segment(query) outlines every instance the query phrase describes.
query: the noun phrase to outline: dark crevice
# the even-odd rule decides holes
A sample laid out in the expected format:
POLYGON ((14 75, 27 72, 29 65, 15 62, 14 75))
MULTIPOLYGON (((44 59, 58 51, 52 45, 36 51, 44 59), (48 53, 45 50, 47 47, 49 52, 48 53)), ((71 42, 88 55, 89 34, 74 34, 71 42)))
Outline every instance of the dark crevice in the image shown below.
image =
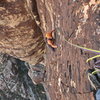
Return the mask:
POLYGON ((80 51, 81 55, 83 55, 83 50, 81 48, 80 51))
POLYGON ((72 72, 71 65, 69 65, 69 76, 71 80, 72 78, 72 72))
POLYGON ((35 16, 36 16, 35 20, 40 22, 40 19, 38 11, 37 4, 36 0, 32 0, 32 11, 34 15, 35 16))

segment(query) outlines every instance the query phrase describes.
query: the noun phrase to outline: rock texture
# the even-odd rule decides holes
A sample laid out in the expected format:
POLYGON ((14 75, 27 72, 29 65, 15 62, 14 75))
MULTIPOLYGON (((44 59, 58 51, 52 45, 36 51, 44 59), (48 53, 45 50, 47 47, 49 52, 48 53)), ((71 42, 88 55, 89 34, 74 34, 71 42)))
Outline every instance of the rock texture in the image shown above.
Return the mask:
POLYGON ((58 47, 54 52, 50 47, 49 49, 48 45, 46 51, 46 56, 45 60, 47 68, 46 67, 47 73, 47 82, 48 90, 50 94, 51 98, 51 100, 94 100, 93 93, 88 91, 91 91, 90 85, 87 78, 86 74, 86 70, 91 67, 92 69, 94 61, 98 59, 96 59, 86 64, 86 59, 95 55, 97 55, 93 53, 84 51, 71 46, 70 45, 66 43, 65 38, 69 40, 71 42, 75 44, 76 44, 90 48, 99 50, 100 45, 99 40, 100 42, 100 1, 98 0, 49 0, 37 0, 39 14, 43 30, 48 32, 56 28, 55 36, 56 38, 56 43, 58 47), (90 92, 88 93, 84 93, 86 92, 90 92))
MULTIPOLYGON (((58 48, 54 50, 53 50, 47 46, 46 50, 45 63, 47 67, 46 68, 46 80, 45 80, 50 97, 52 97, 48 99, 55 100, 94 100, 94 97, 92 92, 90 92, 91 88, 86 75, 86 70, 91 67, 92 69, 94 63, 97 59, 94 60, 86 64, 86 59, 96 54, 88 52, 73 47, 66 43, 65 38, 69 40, 71 42, 75 44, 79 44, 79 45, 99 50, 100 44, 100 1, 98 0, 0 0, 0 38, 1 36, 0 43, 0 51, 4 53, 7 53, 22 60, 24 60, 30 63, 31 64, 35 64, 41 61, 42 59, 42 55, 44 52, 45 43, 44 42, 42 32, 43 30, 43 33, 48 32, 54 29, 56 29, 55 34, 56 44, 58 48), (39 20, 41 23, 41 30, 38 22, 39 20)), ((33 92, 27 92, 27 90, 30 91, 36 87, 32 88, 26 88, 28 80, 24 77, 26 74, 28 77, 27 72, 24 74, 22 82, 25 86, 26 91, 20 92, 20 96, 22 97, 22 100, 34 100, 34 94, 31 93, 33 92), (22 95, 26 93, 28 95, 22 95)), ((9 92, 4 92, 5 88, 1 88, 3 82, 5 86, 7 84, 4 82, 8 80, 10 73, 2 76, 7 77, 5 81, 4 78, 2 78, 0 85, 2 98, 0 99, 3 100, 7 98, 10 98, 9 92)), ((20 85, 14 85, 11 82, 10 86, 8 81, 7 87, 5 87, 9 89, 9 87, 13 88, 10 93, 14 92, 14 87, 20 87, 20 85)), ((11 65, 12 64, 8 61, 9 68, 7 65, 8 70, 11 65)), ((19 90, 16 91, 17 95, 19 96, 19 90)), ((15 71, 13 72, 16 74, 16 78, 17 76, 17 72, 15 71)), ((25 67, 24 65, 22 69, 26 68, 25 67)), ((20 77, 19 75, 17 79, 21 78, 20 77)), ((43 98, 40 100, 44 100, 43 98)), ((41 92, 44 93, 44 91, 41 92)), ((13 96, 12 93, 11 96, 13 96)), ((38 100, 37 97, 36 100, 38 100)), ((0 70, 2 69, 1 67, 0 70)))
POLYGON ((35 64, 43 60, 43 55, 45 47, 45 45, 43 35, 41 30, 39 26, 39 18, 37 14, 37 9, 32 9, 35 8, 36 8, 36 4, 35 0, 31 1, 33 0, 0 0, 0 52, 9 54, 10 55, 25 61, 30 63, 31 64, 35 64))
POLYGON ((42 84, 35 85, 32 81, 28 75, 28 71, 30 66, 26 63, 23 61, 18 60, 20 59, 16 59, 7 55, 0 54, 0 100, 49 100, 47 96, 45 95, 47 94, 45 90, 45 89, 42 84))

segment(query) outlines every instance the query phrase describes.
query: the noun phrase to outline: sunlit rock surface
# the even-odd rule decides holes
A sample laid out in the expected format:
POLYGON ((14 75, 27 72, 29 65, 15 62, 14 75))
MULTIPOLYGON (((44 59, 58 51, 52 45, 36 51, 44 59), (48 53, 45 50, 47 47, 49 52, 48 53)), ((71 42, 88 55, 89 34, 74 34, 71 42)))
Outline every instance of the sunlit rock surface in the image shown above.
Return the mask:
POLYGON ((89 82, 86 74, 86 70, 88 70, 88 68, 92 68, 95 60, 92 61, 86 64, 86 60, 90 57, 95 56, 96 54, 89 52, 84 51, 69 45, 65 40, 65 38, 69 40, 71 42, 75 44, 93 49, 100 50, 100 0, 37 0, 38 7, 41 23, 45 33, 46 30, 48 32, 54 29, 56 29, 55 34, 56 40, 56 44, 58 48, 53 51, 48 45, 47 47, 46 56, 45 63, 46 61, 47 81, 47 86, 52 100, 94 100, 94 97, 92 92, 91 91, 90 83, 89 82))
MULTIPOLYGON (((52 49, 47 46, 46 51, 45 59, 46 67, 46 77, 45 81, 47 86, 48 91, 50 95, 51 100, 94 100, 93 94, 91 91, 91 87, 89 82, 85 73, 88 68, 92 68, 95 60, 90 62, 91 63, 86 64, 86 59, 95 55, 95 54, 84 51, 71 46, 67 44, 64 38, 68 39, 70 42, 83 46, 99 50, 100 46, 100 16, 99 12, 100 8, 100 1, 98 0, 46 0, 32 0, 33 1, 37 3, 37 7, 33 7, 33 10, 37 8, 39 13, 41 25, 41 29, 43 30, 43 33, 48 32, 56 28, 55 34, 56 44, 58 47, 57 49, 53 51, 52 49)), ((15 32, 15 34, 20 33, 19 26, 19 19, 16 21, 16 17, 12 18, 13 17, 7 17, 11 19, 10 23, 7 19, 7 23, 4 21, 2 16, 0 17, 2 18, 1 23, 3 25, 7 25, 5 29, 1 27, 1 31, 0 33, 2 33, 1 37, 6 37, 5 36, 5 32, 6 28, 8 29, 8 25, 10 27, 9 29, 17 29, 18 32, 14 31, 14 32, 6 30, 9 32, 8 36, 2 40, 2 38, 0 42, 3 49, 0 49, 1 51, 5 51, 13 56, 17 56, 15 54, 20 55, 21 50, 17 51, 16 47, 25 48, 25 54, 26 56, 26 50, 32 49, 30 47, 26 48, 27 46, 22 43, 28 44, 27 43, 27 39, 23 37, 19 38, 19 42, 17 41, 16 43, 17 35, 14 38, 14 43, 10 42, 10 47, 14 47, 13 50, 9 49, 8 42, 8 37, 13 37, 15 32), (17 23, 11 24, 13 20, 17 23), (22 45, 15 45, 13 44, 18 43, 22 45)), ((33 20, 29 20, 30 22, 28 23, 36 23, 34 27, 32 26, 32 28, 36 28, 37 25, 38 27, 38 22, 34 22, 35 18, 34 19, 31 14, 30 16, 31 10, 26 10, 23 6, 23 10, 19 9, 25 4, 23 1, 32 1, 30 0, 4 0, 0 1, 0 2, 4 4, 6 1, 10 3, 13 2, 17 1, 17 2, 14 6, 14 7, 18 6, 19 10, 17 11, 21 11, 21 12, 25 11, 24 15, 21 19, 33 18, 33 20)), ((24 23, 25 27, 24 30, 23 28, 21 23, 20 27, 22 29, 22 35, 27 37, 28 36, 29 36, 26 31, 28 27, 29 29, 29 33, 32 37, 33 29, 31 33, 29 28, 31 25, 26 22, 25 25, 24 23)), ((31 57, 29 61, 29 57, 21 58, 18 56, 21 59, 31 63, 33 64, 37 62, 37 59, 33 61, 31 59, 31 57)), ((0 10, 3 14, 4 18, 5 18, 7 12, 4 11, 10 11, 5 9, 6 6, 2 5, 1 6, 1 10, 0 10)), ((25 92, 24 90, 21 95, 22 97, 26 99, 23 95, 25 92)), ((33 54, 34 56, 34 50, 28 54, 33 54)), ((38 29, 33 33, 39 33, 38 29)), ((3 97, 7 97, 3 94, 7 94, 6 93, 2 93, 3 97)), ((32 41, 28 42, 29 43, 33 43, 32 45, 35 44, 32 41)), ((15 71, 16 76, 17 78, 17 72, 15 71)), ((34 98, 34 96, 32 93, 32 98, 34 98)), ((42 41, 42 35, 40 40, 42 41)), ((35 58, 33 57, 32 57, 33 60, 35 58)), ((24 53, 22 53, 22 57, 23 55, 24 53)), ((8 76, 6 77, 9 77, 9 73, 8 76)), ((27 3, 30 4, 30 2, 27 3)), ((37 13, 34 14, 37 15, 37 13)), ((39 43, 42 45, 40 42, 39 43)))
POLYGON ((10 55, 25 61, 29 63, 34 65, 34 64, 38 63, 43 60, 43 57, 45 46, 43 35, 41 30, 39 26, 39 21, 38 14, 36 6, 36 4, 35 0, 31 1, 33 0, 0 0, 0 52, 9 54, 10 55))

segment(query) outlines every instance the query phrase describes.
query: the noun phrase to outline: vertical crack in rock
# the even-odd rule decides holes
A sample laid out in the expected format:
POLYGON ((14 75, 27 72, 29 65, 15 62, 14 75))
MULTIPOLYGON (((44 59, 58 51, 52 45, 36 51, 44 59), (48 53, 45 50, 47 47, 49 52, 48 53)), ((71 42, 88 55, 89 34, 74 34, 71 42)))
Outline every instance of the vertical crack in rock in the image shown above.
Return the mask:
POLYGON ((36 0, 26 0, 26 8, 29 13, 30 11, 31 16, 34 21, 35 18, 35 20, 38 26, 39 25, 40 27, 40 20, 37 7, 37 3, 36 0))

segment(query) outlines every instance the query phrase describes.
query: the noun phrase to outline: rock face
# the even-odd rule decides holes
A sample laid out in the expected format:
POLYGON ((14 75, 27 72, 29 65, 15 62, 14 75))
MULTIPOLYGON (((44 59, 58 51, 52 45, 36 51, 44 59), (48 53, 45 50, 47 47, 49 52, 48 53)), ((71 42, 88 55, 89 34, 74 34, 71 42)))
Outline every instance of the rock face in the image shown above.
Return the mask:
POLYGON ((35 85, 32 81, 28 75, 28 71, 30 66, 26 63, 25 62, 18 59, 16 59, 7 55, 0 54, 0 100, 40 100, 41 97, 41 100, 47 100, 46 92, 45 89, 42 84, 35 85))
MULTIPOLYGON (((93 93, 90 92, 91 88, 85 73, 88 68, 92 67, 93 64, 96 59, 87 64, 85 63, 86 59, 94 55, 96 55, 95 54, 84 51, 71 46, 70 45, 66 43, 65 38, 72 42, 72 43, 82 45, 80 46, 85 46, 90 48, 99 50, 100 44, 99 40, 100 40, 100 1, 98 0, 35 0, 0 0, 0 38, 1 36, 0 43, 0 51, 4 53, 7 53, 22 60, 24 60, 30 63, 31 64, 35 64, 41 61, 42 59, 42 55, 44 52, 45 42, 44 44, 43 36, 41 30, 42 28, 43 32, 49 31, 48 32, 54 29, 56 29, 55 34, 56 43, 58 48, 53 51, 52 49, 47 46, 46 51, 45 64, 46 62, 46 82, 48 91, 52 100, 94 100, 93 93), (35 20, 40 20, 41 24, 41 28, 38 25, 38 22, 35 20), (38 16, 39 13, 39 18, 34 16, 38 16), (90 93, 85 93, 88 92, 90 93)), ((34 100, 34 95, 26 91, 31 91, 29 86, 29 88, 21 94, 22 100, 29 100, 34 100), (26 92, 26 96, 22 96, 26 92), (26 99, 26 98, 28 94, 29 97, 26 99)), ((5 88, 1 88, 1 93, 2 97, 6 97, 10 94, 6 95, 8 92, 3 93, 5 88)), ((26 82, 25 79, 21 81, 24 82, 24 85, 27 86, 28 79, 26 82)), ((2 83, 6 80, 1 80, 0 87, 2 87, 2 83)), ((2 100, 7 99, 5 98, 0 98, 2 100)), ((10 73, 6 76, 9 77, 10 73)), ((17 95, 19 91, 20 90, 17 90, 17 95)), ((17 74, 16 70, 14 73, 17 74)), ((22 69, 25 67, 24 65, 22 69)), ((34 88, 31 88, 34 90, 35 86, 34 88)), ((23 74, 26 75, 28 74, 23 74)), ((11 85, 6 85, 9 86, 11 85)))
POLYGON ((39 19, 37 13, 37 9, 34 10, 33 8, 36 8, 36 2, 31 0, 0 0, 0 52, 9 54, 10 55, 25 61, 30 63, 31 64, 35 64, 43 60, 43 55, 45 47, 45 45, 43 35, 41 30, 39 26, 39 19))
POLYGON ((56 33, 55 31, 56 39, 56 43, 58 47, 55 51, 51 51, 53 50, 47 46, 46 56, 45 63, 46 61, 47 81, 47 85, 51 98, 51 100, 94 100, 94 98, 92 92, 88 93, 84 93, 91 91, 90 85, 87 78, 86 73, 85 73, 88 68, 93 67, 93 64, 95 60, 90 62, 91 63, 86 64, 86 59, 95 55, 95 54, 78 49, 67 44, 64 38, 68 39, 71 42, 75 44, 79 44, 79 45, 99 50, 100 44, 99 42, 100 38, 100 0, 51 0, 37 0, 38 9, 42 26, 45 32, 46 31, 50 31, 56 28, 56 33))

